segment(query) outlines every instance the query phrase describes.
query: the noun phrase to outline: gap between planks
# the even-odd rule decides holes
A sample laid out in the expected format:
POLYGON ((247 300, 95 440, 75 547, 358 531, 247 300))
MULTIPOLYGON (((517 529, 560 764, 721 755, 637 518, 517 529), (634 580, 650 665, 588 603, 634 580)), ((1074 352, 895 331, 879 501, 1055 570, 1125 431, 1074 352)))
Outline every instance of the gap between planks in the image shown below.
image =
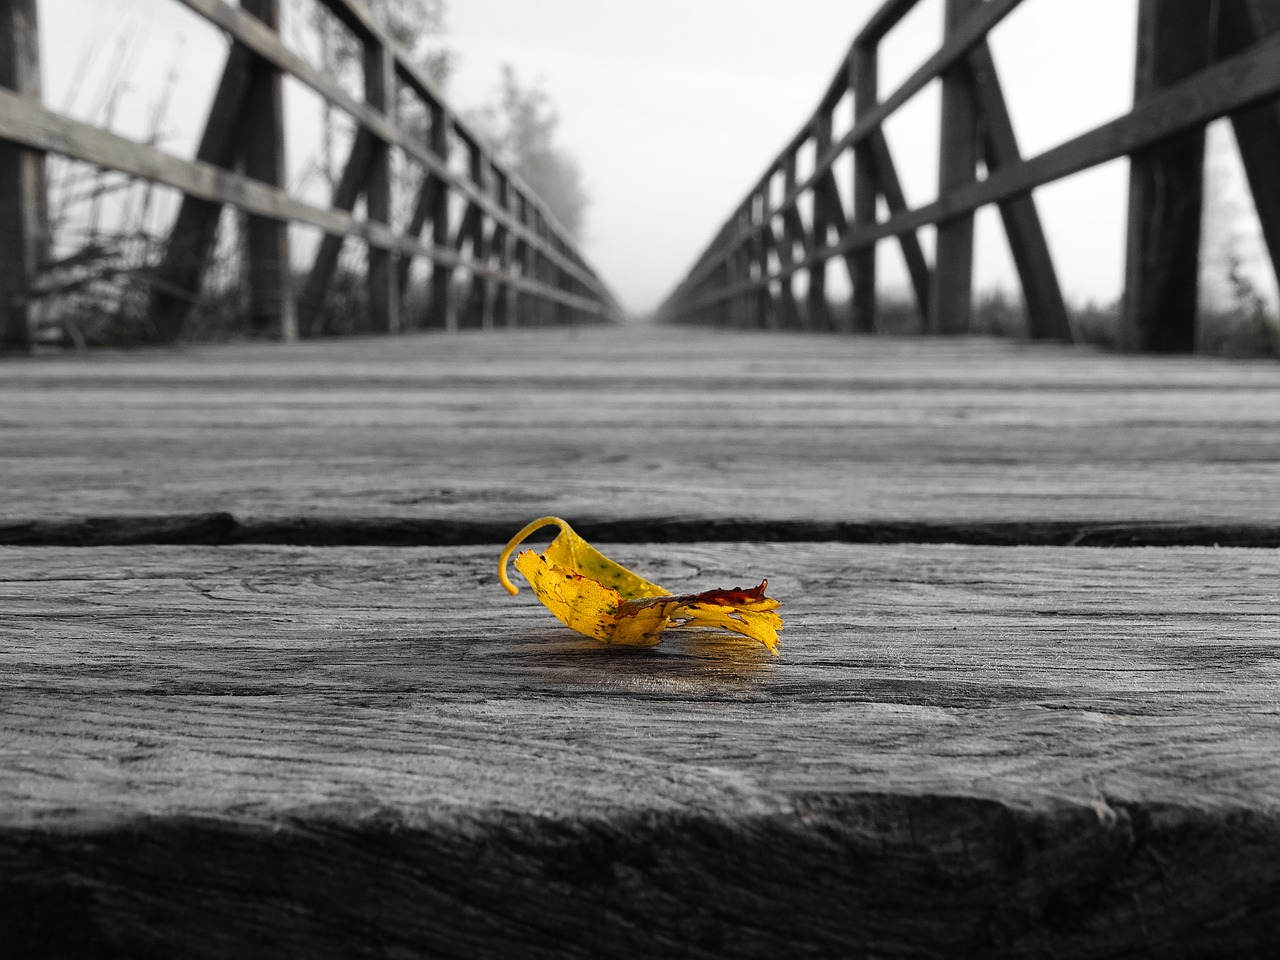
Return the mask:
MULTIPOLYGON (((588 539, 635 543, 742 542, 837 542, 855 544, 949 544, 987 546, 1116 547, 1213 546, 1251 548, 1280 548, 1280 523, 1209 523, 1153 521, 1117 522, 982 520, 957 522, 903 521, 851 522, 779 519, 638 517, 611 519, 565 517, 588 539)), ((315 517, 239 518, 227 511, 189 514, 103 516, 66 519, 7 519, 0 521, 0 546, 232 545, 259 544, 311 546, 449 546, 502 544, 531 518, 522 515, 503 520, 474 521, 415 517, 315 517)))

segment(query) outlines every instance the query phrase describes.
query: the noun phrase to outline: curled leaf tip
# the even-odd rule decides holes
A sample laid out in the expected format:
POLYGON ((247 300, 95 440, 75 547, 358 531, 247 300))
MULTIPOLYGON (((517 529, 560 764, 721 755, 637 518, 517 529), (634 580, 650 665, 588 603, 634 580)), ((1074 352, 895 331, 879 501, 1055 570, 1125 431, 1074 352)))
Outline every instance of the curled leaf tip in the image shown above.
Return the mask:
POLYGON ((552 517, 543 517, 529 523, 510 539, 500 555, 498 563, 498 570, 499 580, 509 594, 514 595, 518 594, 518 587, 514 585, 508 577, 507 570, 509 559, 515 548, 536 531, 545 526, 558 525, 564 530, 569 526, 560 518, 552 517))
POLYGON ((516 547, 543 526, 556 525, 561 530, 542 554, 528 549, 515 556, 515 567, 523 574, 540 601, 568 627, 606 643, 629 645, 653 645, 661 642, 661 632, 669 626, 701 626, 727 630, 761 643, 778 656, 782 618, 774 612, 781 604, 765 595, 767 580, 752 588, 721 589, 673 597, 669 592, 607 558, 579 536, 566 521, 556 517, 543 517, 525 526, 508 543, 499 557, 499 580, 511 595, 518 592, 507 576, 507 565, 516 547))

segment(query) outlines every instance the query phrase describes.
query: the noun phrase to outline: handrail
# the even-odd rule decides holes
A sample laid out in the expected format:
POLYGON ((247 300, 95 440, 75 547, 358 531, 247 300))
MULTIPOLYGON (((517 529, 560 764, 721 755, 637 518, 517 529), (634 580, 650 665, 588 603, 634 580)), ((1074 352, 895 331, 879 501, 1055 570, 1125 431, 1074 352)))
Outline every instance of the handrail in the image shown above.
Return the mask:
POLYGON ((830 260, 844 258, 855 286, 854 313, 843 329, 872 330, 874 307, 862 309, 874 287, 876 241, 896 236, 905 247, 925 331, 956 332, 968 329, 972 287, 972 213, 982 205, 999 204, 1027 303, 1031 336, 1070 340, 1072 332, 1032 196, 1034 188, 1124 155, 1132 158, 1129 264, 1122 337, 1136 349, 1190 349, 1194 342, 1194 269, 1187 288, 1187 255, 1194 262, 1200 199, 1196 143, 1202 144, 1204 123, 1228 115, 1235 125, 1274 263, 1280 274, 1280 193, 1269 184, 1280 161, 1280 108, 1264 106, 1280 98, 1280 10, 1257 0, 1211 6, 1196 0, 1141 0, 1138 92, 1131 112, 1028 160, 1020 156, 986 37, 1022 0, 946 0, 946 32, 941 46, 890 95, 880 100, 876 86, 877 45, 919 0, 886 0, 857 35, 815 109, 726 219, 659 310, 666 321, 828 330, 840 327, 825 299, 825 270, 830 260), (934 79, 942 82, 944 108, 938 199, 912 210, 906 207, 883 133, 884 121, 934 79), (832 175, 836 163, 852 150, 855 172, 854 210, 848 210, 832 175), (830 141, 831 114, 848 92, 854 96, 855 122, 838 140, 830 141), (939 240, 933 268, 922 259, 916 231, 938 224, 939 240), (811 141, 816 145, 813 167, 801 181, 794 177, 797 153, 811 141), (801 271, 810 272, 807 308, 799 310, 790 282, 801 271), (1167 204, 1149 202, 1153 190, 1185 189, 1187 195, 1167 204), (1183 317, 1160 330, 1155 306, 1168 314, 1172 302, 1183 317), (1159 221, 1157 207, 1183 211, 1176 225, 1159 221), (889 204, 889 218, 876 220, 876 195, 889 204), (812 200, 811 224, 803 223, 799 202, 812 200), (781 200, 773 203, 774 181, 785 173, 781 200), (985 159, 989 175, 977 180, 977 158, 985 159))
MULTIPOLYGON (((1124 156, 1220 117, 1280 95, 1280 35, 1214 66, 1201 75, 1169 89, 1125 115, 1022 162, 1019 166, 1002 170, 924 206, 898 214, 886 220, 854 229, 838 242, 822 247, 768 277, 711 293, 689 306, 699 310, 733 297, 758 290, 775 279, 783 278, 835 257, 865 249, 880 240, 911 233, 925 226, 956 218, 980 207, 1030 193, 1034 188, 1124 156)), ((741 235, 735 242, 747 242, 741 235)))
MULTIPOLYGON (((433 174, 523 239, 535 244, 542 242, 534 231, 503 209, 474 182, 450 170, 440 158, 397 126, 385 113, 360 102, 344 91, 337 81, 325 75, 284 45, 277 33, 255 17, 221 0, 176 0, 228 33, 234 40, 296 78, 383 141, 402 148, 433 174)), ((344 23, 359 24, 366 39, 384 46, 395 56, 397 73, 412 84, 420 98, 441 108, 447 123, 470 144, 482 147, 483 143, 445 103, 422 73, 408 61, 406 53, 377 26, 362 7, 349 0, 318 0, 328 8, 345 10, 344 23)), ((490 158, 491 165, 510 181, 515 189, 530 198, 531 206, 543 216, 555 236, 566 239, 567 234, 533 192, 495 158, 490 158)), ((600 294, 607 290, 589 268, 557 250, 549 248, 546 253, 556 264, 600 294)))
MULTIPOLYGON (((276 311, 266 324, 287 340, 299 332, 284 222, 297 222, 320 228, 329 238, 358 237, 370 246, 370 308, 375 329, 402 330, 400 301, 410 258, 424 258, 433 264, 428 325, 451 329, 464 325, 514 324, 525 311, 537 322, 590 317, 613 319, 620 313, 616 300, 539 197, 485 147, 483 140, 463 122, 359 0, 319 0, 365 45, 365 92, 361 100, 285 45, 278 31, 279 0, 245 0, 238 8, 223 0, 176 0, 228 35, 233 45, 196 160, 187 160, 56 113, 40 103, 35 49, 35 0, 15 0, 0 15, 0 148, 39 160, 46 153, 58 154, 180 189, 185 199, 155 276, 154 323, 166 336, 176 336, 195 293, 221 205, 230 204, 250 214, 250 242, 269 255, 250 258, 249 283, 263 288, 250 297, 276 311), (270 147, 284 127, 278 86, 282 75, 292 76, 356 122, 358 134, 331 206, 323 207, 292 197, 283 187, 283 153, 270 147), (409 231, 396 231, 389 222, 390 147, 417 163, 423 177, 409 231), (431 122, 426 142, 396 122, 394 84, 397 80, 422 101, 431 122), (471 157, 466 173, 453 169, 449 163, 451 133, 471 157), (230 167, 251 142, 260 156, 241 174, 230 167), (449 195, 463 199, 466 213, 457 224, 449 222, 449 195), (455 269, 472 276, 468 296, 453 290, 455 269), (351 212, 361 193, 368 197, 365 218, 351 212), (251 70, 255 62, 269 64, 268 87, 260 87, 263 70, 251 70), (8 61, 16 62, 18 83, 9 78, 8 61), (529 297, 528 311, 519 308, 515 296, 529 297), (430 243, 418 236, 432 222, 430 243)), ((19 211, 14 232, 31 265, 20 274, 0 273, 0 302, 14 303, 18 319, 0 317, 3 343, 21 348, 31 341, 33 318, 29 307, 45 286, 37 265, 45 258, 43 177, 0 183, 0 205, 19 211)), ((325 240, 307 282, 303 305, 318 310, 330 280, 338 240, 325 240)), ((309 317, 301 332, 315 328, 309 317)))

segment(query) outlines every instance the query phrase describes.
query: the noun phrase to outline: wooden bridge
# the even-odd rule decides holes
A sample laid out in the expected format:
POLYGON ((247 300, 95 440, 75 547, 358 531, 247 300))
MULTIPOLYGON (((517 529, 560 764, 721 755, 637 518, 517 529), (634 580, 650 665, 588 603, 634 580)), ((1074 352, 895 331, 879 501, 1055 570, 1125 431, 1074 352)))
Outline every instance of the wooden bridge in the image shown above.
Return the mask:
MULTIPOLYGON (((803 178, 782 154, 786 192, 754 190, 668 302, 669 325, 569 322, 616 313, 608 291, 529 194, 454 122, 431 147, 408 146, 375 94, 362 104, 290 58, 270 28, 270 4, 181 0, 229 30, 249 81, 270 85, 281 68, 309 80, 370 130, 330 211, 308 206, 226 156, 183 162, 55 115, 29 94, 0 94, 0 167, 15 185, 3 223, 11 354, 0 361, 0 942, 4 956, 1159 956, 1271 956, 1280 928, 1280 368, 1273 362, 1099 352, 1063 343, 1043 287, 1037 341, 848 335, 868 301, 843 314, 815 293, 828 261, 868 278, 874 241, 945 219, 934 263, 918 262, 920 307, 939 332, 959 325, 945 291, 963 282, 964 212, 1004 200, 1012 237, 1035 240, 1031 185, 1085 151, 997 163, 988 176, 877 224, 800 197, 832 192, 825 153, 803 178), (253 272, 260 327, 295 342, 155 346, 145 351, 24 355, 45 307, 38 201, 40 150, 111 163, 187 190, 172 249, 207 236, 208 204, 240 203, 278 244, 282 216, 369 242, 372 325, 417 334, 319 340, 282 290, 291 270, 253 272), (768 582, 785 618, 781 657, 711 632, 674 632, 657 648, 612 648, 572 633, 527 594, 508 598, 495 577, 500 545, 530 518, 559 514, 608 553, 676 593, 768 582), (378 220, 378 155, 390 143, 422 160, 421 219, 403 233, 378 220), (421 318, 402 311, 400 269, 408 256, 430 260, 432 295, 421 318), (465 174, 439 157, 441 143, 465 152, 465 174)), ((1225 112, 1265 145, 1280 85, 1274 41, 1254 38, 1159 94, 1097 140, 1142 150, 1134 175, 1167 185, 1179 159, 1167 138, 1225 112)), ((873 130, 900 92, 876 105, 870 49, 910 3, 887 3, 849 54, 860 118, 829 147, 876 158, 857 181, 892 203, 891 168, 873 130)), ((1014 4, 992 0, 966 13, 927 67, 973 93, 984 35, 1014 4)), ((451 115, 357 3, 331 0, 387 78, 417 90, 435 121, 451 115)), ((152 304, 167 336, 178 330, 199 272, 176 253, 152 304)), ((1147 227, 1129 248, 1144 264, 1127 316, 1174 283, 1147 227)), ((1161 34, 1163 3, 1144 5, 1144 43, 1161 34)), ((1176 338, 1129 342, 1164 351, 1186 345, 1176 338)), ((299 282, 320 284, 321 252, 299 282)), ((1052 266, 1035 254, 1023 283, 1052 266)))

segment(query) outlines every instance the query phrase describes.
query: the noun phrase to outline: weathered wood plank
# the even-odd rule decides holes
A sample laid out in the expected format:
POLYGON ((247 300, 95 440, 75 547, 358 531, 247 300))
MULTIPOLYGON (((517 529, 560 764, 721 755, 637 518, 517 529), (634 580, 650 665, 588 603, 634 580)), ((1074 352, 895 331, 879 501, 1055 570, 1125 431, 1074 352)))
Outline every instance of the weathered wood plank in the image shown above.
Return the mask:
POLYGON ((131 548, 0 549, 0 921, 19 957, 111 945, 119 953, 375 955, 466 947, 471 956, 526 955, 721 955, 1268 956, 1280 918, 1280 764, 1278 555, 1272 551, 1173 549, 1132 551, 707 544, 670 548, 602 546, 677 591, 767 575, 788 616, 782 658, 696 634, 647 650, 613 650, 567 632, 530 598, 500 592, 490 549, 131 548))
POLYGON ((920 339, 804 337, 637 326, 621 328, 409 336, 392 345, 357 337, 336 351, 324 344, 207 346, 133 354, 50 357, 6 364, 0 382, 0 450, 9 520, 232 511, 239 519, 393 517, 513 522, 547 512, 599 519, 637 518, 862 521, 1275 523, 1280 477, 1280 367, 1273 363, 1190 358, 1131 358, 1063 347, 977 339, 948 344, 920 339))

